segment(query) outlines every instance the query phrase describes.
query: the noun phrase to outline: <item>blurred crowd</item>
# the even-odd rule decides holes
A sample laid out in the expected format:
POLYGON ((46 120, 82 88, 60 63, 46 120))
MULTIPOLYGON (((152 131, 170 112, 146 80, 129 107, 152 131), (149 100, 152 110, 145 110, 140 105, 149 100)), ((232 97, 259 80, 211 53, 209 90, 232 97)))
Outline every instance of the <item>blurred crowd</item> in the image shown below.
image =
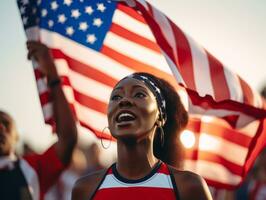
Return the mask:
MULTIPOLYGON (((110 160, 109 163, 102 163, 100 159, 103 153, 98 143, 94 142, 86 146, 78 144, 74 150, 71 162, 68 168, 62 173, 60 177, 56 183, 46 194, 44 200, 71 200, 71 192, 76 180, 82 176, 101 169, 106 168, 116 160, 110 160)), ((22 156, 24 156, 37 153, 30 147, 30 145, 25 143, 23 146, 22 156)))

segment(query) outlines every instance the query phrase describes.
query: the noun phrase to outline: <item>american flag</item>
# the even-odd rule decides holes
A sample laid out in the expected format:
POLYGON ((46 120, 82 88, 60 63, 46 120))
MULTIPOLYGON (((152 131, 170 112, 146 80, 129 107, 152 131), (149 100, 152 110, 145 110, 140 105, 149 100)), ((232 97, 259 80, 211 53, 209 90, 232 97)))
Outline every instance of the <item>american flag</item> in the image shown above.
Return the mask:
MULTIPOLYGON (((232 188, 240 184, 265 143, 266 136, 265 127, 265 120, 266 112, 263 108, 265 105, 261 97, 254 91, 237 75, 231 72, 220 62, 187 35, 162 13, 144 0, 132 1, 135 7, 130 7, 126 3, 108 0, 54 0, 50 1, 38 0, 19 0, 18 5, 28 40, 39 40, 49 46, 53 54, 58 71, 63 81, 63 89, 82 129, 90 130, 98 137, 110 139, 109 134, 100 132, 107 126, 106 108, 112 88, 118 80, 136 71, 148 72, 168 80, 173 85, 183 97, 188 110, 191 115, 187 131, 192 131, 195 137, 195 143, 192 148, 187 149, 186 156, 185 168, 197 172, 203 176, 209 184, 218 187, 232 188)), ((53 125, 53 115, 46 81, 36 65, 34 70, 45 122, 53 125)))

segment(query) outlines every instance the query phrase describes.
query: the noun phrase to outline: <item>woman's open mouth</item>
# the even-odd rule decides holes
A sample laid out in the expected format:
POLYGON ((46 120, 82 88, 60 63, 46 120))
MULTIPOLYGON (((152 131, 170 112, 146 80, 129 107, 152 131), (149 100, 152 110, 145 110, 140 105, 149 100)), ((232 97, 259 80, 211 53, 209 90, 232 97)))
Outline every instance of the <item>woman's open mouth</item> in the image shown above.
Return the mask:
POLYGON ((130 123, 136 119, 136 116, 131 112, 127 111, 123 111, 119 113, 116 118, 116 121, 118 125, 125 125, 130 123))

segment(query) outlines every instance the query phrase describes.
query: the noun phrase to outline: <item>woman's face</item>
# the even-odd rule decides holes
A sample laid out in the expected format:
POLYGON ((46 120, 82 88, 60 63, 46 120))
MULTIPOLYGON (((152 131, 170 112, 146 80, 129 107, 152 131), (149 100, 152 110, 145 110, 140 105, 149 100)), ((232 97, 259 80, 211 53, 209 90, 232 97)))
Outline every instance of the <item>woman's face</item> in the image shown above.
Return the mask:
POLYGON ((158 119, 159 113, 155 96, 153 94, 147 86, 142 82, 138 80, 131 78, 126 78, 116 85, 111 95, 108 107, 108 118, 109 128, 113 136, 118 139, 128 139, 132 138, 137 140, 149 136, 153 132, 152 130, 154 129, 156 120, 158 119))

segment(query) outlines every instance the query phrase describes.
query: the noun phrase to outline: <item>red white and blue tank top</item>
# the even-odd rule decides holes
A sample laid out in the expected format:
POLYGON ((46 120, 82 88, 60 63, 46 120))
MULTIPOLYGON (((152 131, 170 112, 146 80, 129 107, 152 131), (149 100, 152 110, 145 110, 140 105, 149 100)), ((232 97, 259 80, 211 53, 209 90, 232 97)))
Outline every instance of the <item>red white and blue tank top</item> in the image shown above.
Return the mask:
POLYGON ((124 199, 131 200, 141 199, 150 200, 178 200, 179 198, 178 192, 176 187, 175 180, 168 167, 165 163, 159 162, 148 175, 140 179, 136 180, 130 180, 123 177, 119 174, 116 168, 116 164, 113 164, 107 171, 107 172, 103 178, 96 191, 92 198, 94 200, 103 200, 107 199, 122 200, 126 200, 124 199))

